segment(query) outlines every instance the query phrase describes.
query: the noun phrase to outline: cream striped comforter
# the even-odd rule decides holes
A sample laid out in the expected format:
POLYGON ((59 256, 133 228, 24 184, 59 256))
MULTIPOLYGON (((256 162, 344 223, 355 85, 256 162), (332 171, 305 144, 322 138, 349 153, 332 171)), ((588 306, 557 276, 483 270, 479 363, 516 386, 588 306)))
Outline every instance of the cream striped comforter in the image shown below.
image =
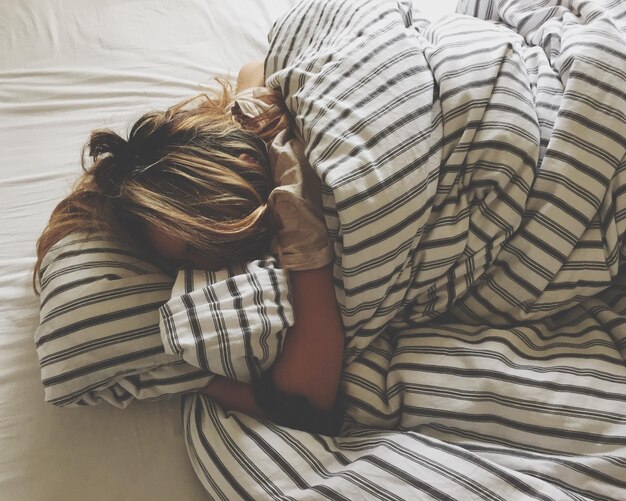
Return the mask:
POLYGON ((619 275, 626 211, 626 5, 619 2, 461 1, 459 13, 428 26, 408 2, 304 1, 273 26, 266 66, 268 85, 281 89, 306 147, 307 158, 323 182, 325 217, 334 243, 337 294, 349 338, 343 386, 347 408, 342 436, 335 438, 307 435, 222 412, 214 404, 198 397, 187 398, 184 412, 188 443, 197 472, 214 498, 347 499, 626 499, 626 283, 619 275))

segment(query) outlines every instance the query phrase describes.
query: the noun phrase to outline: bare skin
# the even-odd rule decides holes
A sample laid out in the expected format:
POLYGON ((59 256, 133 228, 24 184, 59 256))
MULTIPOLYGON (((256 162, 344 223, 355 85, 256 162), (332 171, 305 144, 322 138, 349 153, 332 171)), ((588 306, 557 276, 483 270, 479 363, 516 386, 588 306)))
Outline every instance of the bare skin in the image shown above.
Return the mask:
MULTIPOLYGON (((295 324, 288 330, 281 354, 273 367, 274 384, 279 391, 306 396, 315 408, 328 411, 333 408, 336 400, 343 362, 344 332, 340 313, 336 302, 331 265, 319 269, 290 272, 295 318, 295 324)), ((216 376, 202 392, 217 401, 223 408, 261 416, 265 415, 254 400, 252 385, 216 376)), ((207 260, 189 250, 185 244, 157 231, 150 231, 148 235, 153 247, 166 259, 188 261, 201 268, 207 266, 207 260)), ((255 61, 245 65, 239 73, 236 88, 238 92, 248 88, 264 85, 263 61, 255 61)))

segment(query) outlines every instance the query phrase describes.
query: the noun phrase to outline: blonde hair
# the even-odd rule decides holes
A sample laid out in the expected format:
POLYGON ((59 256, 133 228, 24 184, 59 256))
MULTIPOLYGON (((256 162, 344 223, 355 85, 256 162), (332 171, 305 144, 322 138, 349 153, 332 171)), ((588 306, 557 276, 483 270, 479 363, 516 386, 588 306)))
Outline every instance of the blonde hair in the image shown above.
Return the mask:
POLYGON ((120 232, 130 239, 138 234, 145 238, 146 227, 151 227, 189 244, 193 249, 210 257, 215 266, 260 256, 268 250, 271 233, 266 203, 273 184, 265 145, 287 126, 289 119, 278 93, 270 93, 267 99, 272 105, 266 112, 256 117, 238 121, 228 110, 232 102, 232 91, 227 82, 219 80, 223 88, 213 95, 202 94, 175 105, 165 111, 146 113, 133 125, 126 140, 109 129, 93 131, 82 153, 83 172, 71 193, 57 205, 37 243, 37 259, 33 276, 33 284, 36 291, 42 260, 52 246, 70 233, 99 231, 120 232), (86 154, 91 160, 90 165, 85 161, 86 154))

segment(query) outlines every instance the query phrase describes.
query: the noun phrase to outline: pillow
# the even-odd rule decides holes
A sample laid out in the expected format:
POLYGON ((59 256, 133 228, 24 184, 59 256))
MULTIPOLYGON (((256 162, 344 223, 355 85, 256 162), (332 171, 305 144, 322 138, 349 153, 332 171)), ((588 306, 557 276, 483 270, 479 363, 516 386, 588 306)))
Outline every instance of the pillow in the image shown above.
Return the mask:
POLYGON ((212 376, 205 371, 189 365, 177 354, 166 353, 159 332, 159 309, 170 297, 174 279, 153 263, 125 244, 108 235, 76 233, 62 239, 45 255, 40 275, 40 326, 34 335, 46 401, 59 406, 95 405, 104 400, 117 407, 125 407, 136 398, 161 398, 206 387, 212 376))
POLYGON ((180 270, 176 281, 153 262, 128 245, 107 234, 78 234, 68 236, 52 247, 45 257, 41 268, 40 324, 35 337, 46 401, 58 406, 96 405, 103 400, 117 407, 126 407, 135 399, 156 399, 205 388, 215 374, 248 382, 270 367, 281 349, 286 329, 294 322, 287 272, 277 268, 273 257, 228 267, 218 271, 180 270))

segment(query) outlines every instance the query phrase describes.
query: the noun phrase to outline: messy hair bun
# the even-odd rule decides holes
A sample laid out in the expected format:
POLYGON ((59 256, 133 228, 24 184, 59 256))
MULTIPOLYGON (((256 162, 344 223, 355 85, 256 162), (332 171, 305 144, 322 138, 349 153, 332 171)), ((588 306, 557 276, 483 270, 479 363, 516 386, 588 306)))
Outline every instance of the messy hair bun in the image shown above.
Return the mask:
POLYGON ((124 180, 129 177, 135 167, 129 142, 111 130, 97 130, 92 132, 89 141, 84 147, 81 156, 84 170, 86 165, 85 155, 87 154, 93 163, 99 166, 91 171, 95 183, 106 196, 114 197, 119 195, 124 180))

